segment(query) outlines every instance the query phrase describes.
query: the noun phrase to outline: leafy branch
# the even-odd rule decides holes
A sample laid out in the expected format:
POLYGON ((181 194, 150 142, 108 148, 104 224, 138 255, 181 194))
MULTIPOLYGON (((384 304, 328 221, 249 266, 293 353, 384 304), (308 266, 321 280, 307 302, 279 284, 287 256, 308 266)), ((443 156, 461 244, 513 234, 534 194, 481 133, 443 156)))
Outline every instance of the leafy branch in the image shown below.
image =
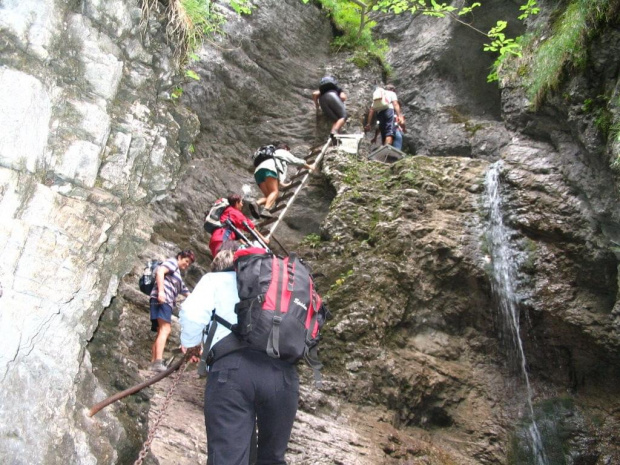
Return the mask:
MULTIPOLYGON (((374 0, 371 9, 385 13, 391 12, 395 14, 400 14, 407 12, 413 14, 417 13, 428 16, 441 18, 448 17, 472 29, 488 38, 492 42, 483 44, 483 50, 497 53, 498 57, 493 65, 493 69, 487 78, 487 82, 498 81, 498 73, 502 63, 510 56, 522 57, 521 37, 511 38, 507 37, 504 32, 508 25, 506 21, 499 20, 494 27, 486 33, 459 18, 470 13, 476 8, 481 6, 480 2, 475 2, 470 5, 460 9, 445 3, 439 3, 435 0, 374 0)), ((523 21, 530 16, 538 14, 540 10, 536 0, 527 0, 528 2, 520 7, 521 14, 518 18, 523 21)))

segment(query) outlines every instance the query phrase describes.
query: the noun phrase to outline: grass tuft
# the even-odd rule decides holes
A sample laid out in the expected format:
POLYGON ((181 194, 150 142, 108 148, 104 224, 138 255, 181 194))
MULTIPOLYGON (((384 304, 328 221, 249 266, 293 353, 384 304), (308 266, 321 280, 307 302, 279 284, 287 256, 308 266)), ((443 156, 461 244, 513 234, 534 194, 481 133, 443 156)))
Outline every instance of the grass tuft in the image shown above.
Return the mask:
MULTIPOLYGON (((548 92, 557 89, 562 81, 564 70, 585 68, 588 56, 587 49, 589 39, 597 30, 597 26, 612 20, 619 3, 617 0, 573 0, 553 25, 551 35, 542 42, 531 54, 530 74, 527 83, 528 95, 532 101, 535 109, 539 108, 548 92)), ((535 46, 535 41, 531 41, 529 46, 535 46)))

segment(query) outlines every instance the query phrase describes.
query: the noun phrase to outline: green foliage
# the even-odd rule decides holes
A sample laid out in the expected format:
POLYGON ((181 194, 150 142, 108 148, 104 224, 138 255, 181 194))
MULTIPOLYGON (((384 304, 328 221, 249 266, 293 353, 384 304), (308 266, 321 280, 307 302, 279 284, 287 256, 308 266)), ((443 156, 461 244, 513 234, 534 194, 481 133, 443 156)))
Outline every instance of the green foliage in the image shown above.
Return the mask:
POLYGON ((573 1, 554 26, 555 32, 551 37, 541 44, 535 53, 534 60, 528 84, 528 94, 533 100, 535 108, 540 105, 546 92, 558 86, 564 66, 569 62, 575 63, 585 61, 582 39, 586 26, 586 18, 583 10, 580 6, 578 1, 573 1))
MULTIPOLYGON (((182 22, 182 27, 186 32, 186 43, 187 51, 191 52, 197 48, 205 38, 214 36, 223 32, 222 27, 225 21, 225 16, 215 9, 212 1, 208 0, 177 0, 180 4, 179 9, 182 22)), ((174 0, 170 2, 174 4, 174 0)))
POLYGON ((494 64, 492 72, 487 77, 487 82, 492 82, 498 80, 498 71, 501 65, 508 55, 522 57, 521 51, 520 38, 507 38, 503 31, 507 28, 508 22, 499 20, 496 24, 487 34, 492 40, 490 44, 484 44, 483 49, 485 51, 497 52, 499 56, 494 64))
POLYGON ((175 87, 171 93, 171 98, 175 100, 179 99, 182 95, 183 94, 183 90, 182 87, 178 86, 176 87, 175 87))
POLYGON ((353 187, 358 185, 361 181, 360 166, 354 163, 346 167, 344 171, 345 177, 344 175, 343 182, 346 184, 353 187))
MULTIPOLYGON (((484 50, 499 54, 487 78, 488 82, 497 81, 502 64, 510 57, 521 57, 521 37, 511 38, 507 37, 503 31, 507 28, 507 21, 498 20, 496 26, 486 33, 477 29, 470 24, 460 19, 460 17, 471 13, 475 8, 480 7, 481 3, 475 2, 460 9, 445 3, 439 3, 435 0, 380 0, 374 4, 373 9, 384 12, 390 12, 397 14, 407 12, 442 18, 447 16, 476 31, 491 39, 490 43, 484 44, 484 50)), ((537 14, 540 10, 537 4, 537 0, 528 0, 526 4, 520 7, 521 14, 518 19, 524 20, 531 15, 537 14)))
POLYGON ((250 0, 230 0, 230 5, 236 13, 240 15, 244 14, 248 15, 251 14, 253 6, 250 4, 250 0))
POLYGON ((472 12, 473 9, 481 6, 481 3, 475 2, 468 6, 464 6, 460 10, 454 6, 444 3, 440 4, 433 0, 379 0, 373 6, 373 10, 386 13, 391 12, 395 14, 400 14, 406 12, 413 14, 420 13, 424 15, 443 18, 456 12, 456 16, 462 16, 472 12))
POLYGON ((311 248, 316 248, 320 245, 321 239, 320 235, 312 233, 308 235, 303 239, 301 243, 303 246, 307 246, 311 248))
MULTIPOLYGON (((168 21, 166 28, 166 34, 176 46, 176 58, 180 64, 186 63, 187 59, 196 60, 199 58, 192 52, 201 45, 204 40, 224 33, 223 28, 226 18, 217 8, 214 0, 169 0, 165 11, 168 21)), ((253 8, 249 0, 221 0, 226 3, 238 14, 250 14, 253 8)), ((143 0, 142 9, 143 22, 145 25, 152 10, 158 10, 159 0, 143 0)))
POLYGON ((610 21, 613 16, 614 2, 610 0, 572 0, 565 10, 552 25, 551 36, 530 53, 532 62, 530 76, 526 83, 529 97, 533 100, 534 108, 538 108, 543 101, 546 94, 551 90, 556 89, 561 81, 564 71, 571 68, 582 68, 586 67, 588 38, 597 31, 597 26, 606 21, 610 21))
POLYGON ((524 11, 523 12, 518 18, 520 20, 524 20, 530 16, 532 15, 536 15, 540 12, 540 8, 538 7, 537 2, 536 0, 528 0, 527 4, 523 5, 520 7, 520 11, 524 11))
POLYGON ((600 108, 596 115, 594 122, 596 126, 603 136, 607 139, 610 134, 612 128, 613 120, 613 116, 611 112, 606 108, 600 108))
POLYGON ((185 74, 186 77, 196 80, 200 80, 200 79, 199 75, 195 72, 191 70, 186 70, 184 74, 185 74))
POLYGON ((620 174, 620 121, 616 121, 612 126, 610 130, 610 138, 613 144, 612 147, 614 147, 615 152, 614 152, 615 157, 611 163, 611 169, 616 173, 620 174))
POLYGON ((347 279, 353 275, 354 271, 351 269, 346 272, 341 274, 331 286, 329 291, 328 294, 332 293, 343 285, 347 279))
MULTIPOLYGON (((373 61, 378 61, 383 64, 388 50, 387 40, 376 40, 373 36, 372 30, 377 24, 373 21, 369 21, 366 15, 370 2, 342 0, 318 0, 324 10, 327 11, 333 23, 341 34, 333 40, 332 44, 337 50, 344 49, 353 51, 355 56, 350 60, 360 68, 368 67, 373 61)), ((304 3, 308 3, 308 0, 300 0, 304 3)), ((389 72, 387 66, 385 72, 389 72)))

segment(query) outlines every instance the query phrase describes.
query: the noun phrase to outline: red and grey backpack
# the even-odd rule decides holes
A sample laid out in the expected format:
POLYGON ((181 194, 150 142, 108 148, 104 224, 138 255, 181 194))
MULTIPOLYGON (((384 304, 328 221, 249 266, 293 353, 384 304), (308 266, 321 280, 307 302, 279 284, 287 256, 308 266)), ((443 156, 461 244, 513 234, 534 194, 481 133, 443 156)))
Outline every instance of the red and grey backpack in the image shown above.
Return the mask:
POLYGON ((260 248, 249 248, 236 251, 234 259, 234 265, 237 275, 237 284, 240 301, 236 306, 237 325, 228 325, 220 318, 214 315, 216 321, 228 327, 234 333, 216 344, 211 352, 209 363, 231 351, 244 347, 248 347, 266 352, 269 356, 293 363, 304 359, 314 371, 315 383, 320 387, 320 370, 322 366, 318 358, 318 347, 321 329, 330 314, 315 289, 312 276, 306 264, 294 254, 281 258, 260 248), (223 341, 232 337, 242 341, 242 347, 231 339, 230 345, 223 341))

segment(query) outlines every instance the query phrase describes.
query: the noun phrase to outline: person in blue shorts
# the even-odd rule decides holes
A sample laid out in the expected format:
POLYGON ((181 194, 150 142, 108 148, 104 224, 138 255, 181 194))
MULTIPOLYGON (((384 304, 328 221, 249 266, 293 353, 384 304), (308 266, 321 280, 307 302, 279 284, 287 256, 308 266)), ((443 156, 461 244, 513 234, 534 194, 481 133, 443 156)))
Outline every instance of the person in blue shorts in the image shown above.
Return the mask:
POLYGON ((195 260, 195 256, 192 250, 185 250, 178 253, 176 258, 170 258, 165 261, 156 269, 154 286, 150 296, 150 317, 152 324, 151 329, 158 332, 152 347, 151 370, 157 372, 165 371, 167 368, 163 360, 163 356, 166 343, 171 331, 171 322, 172 312, 179 294, 189 296, 190 292, 183 281, 180 272, 186 270, 195 260))
POLYGON ((378 88, 373 95, 373 104, 370 109, 367 120, 367 125, 363 128, 366 132, 370 131, 373 118, 376 115, 380 130, 383 145, 392 145, 394 141, 397 122, 403 129, 405 125, 405 119, 401 108, 393 85, 387 84, 384 89, 378 88), (376 99, 374 98, 378 91, 382 98, 376 99))

